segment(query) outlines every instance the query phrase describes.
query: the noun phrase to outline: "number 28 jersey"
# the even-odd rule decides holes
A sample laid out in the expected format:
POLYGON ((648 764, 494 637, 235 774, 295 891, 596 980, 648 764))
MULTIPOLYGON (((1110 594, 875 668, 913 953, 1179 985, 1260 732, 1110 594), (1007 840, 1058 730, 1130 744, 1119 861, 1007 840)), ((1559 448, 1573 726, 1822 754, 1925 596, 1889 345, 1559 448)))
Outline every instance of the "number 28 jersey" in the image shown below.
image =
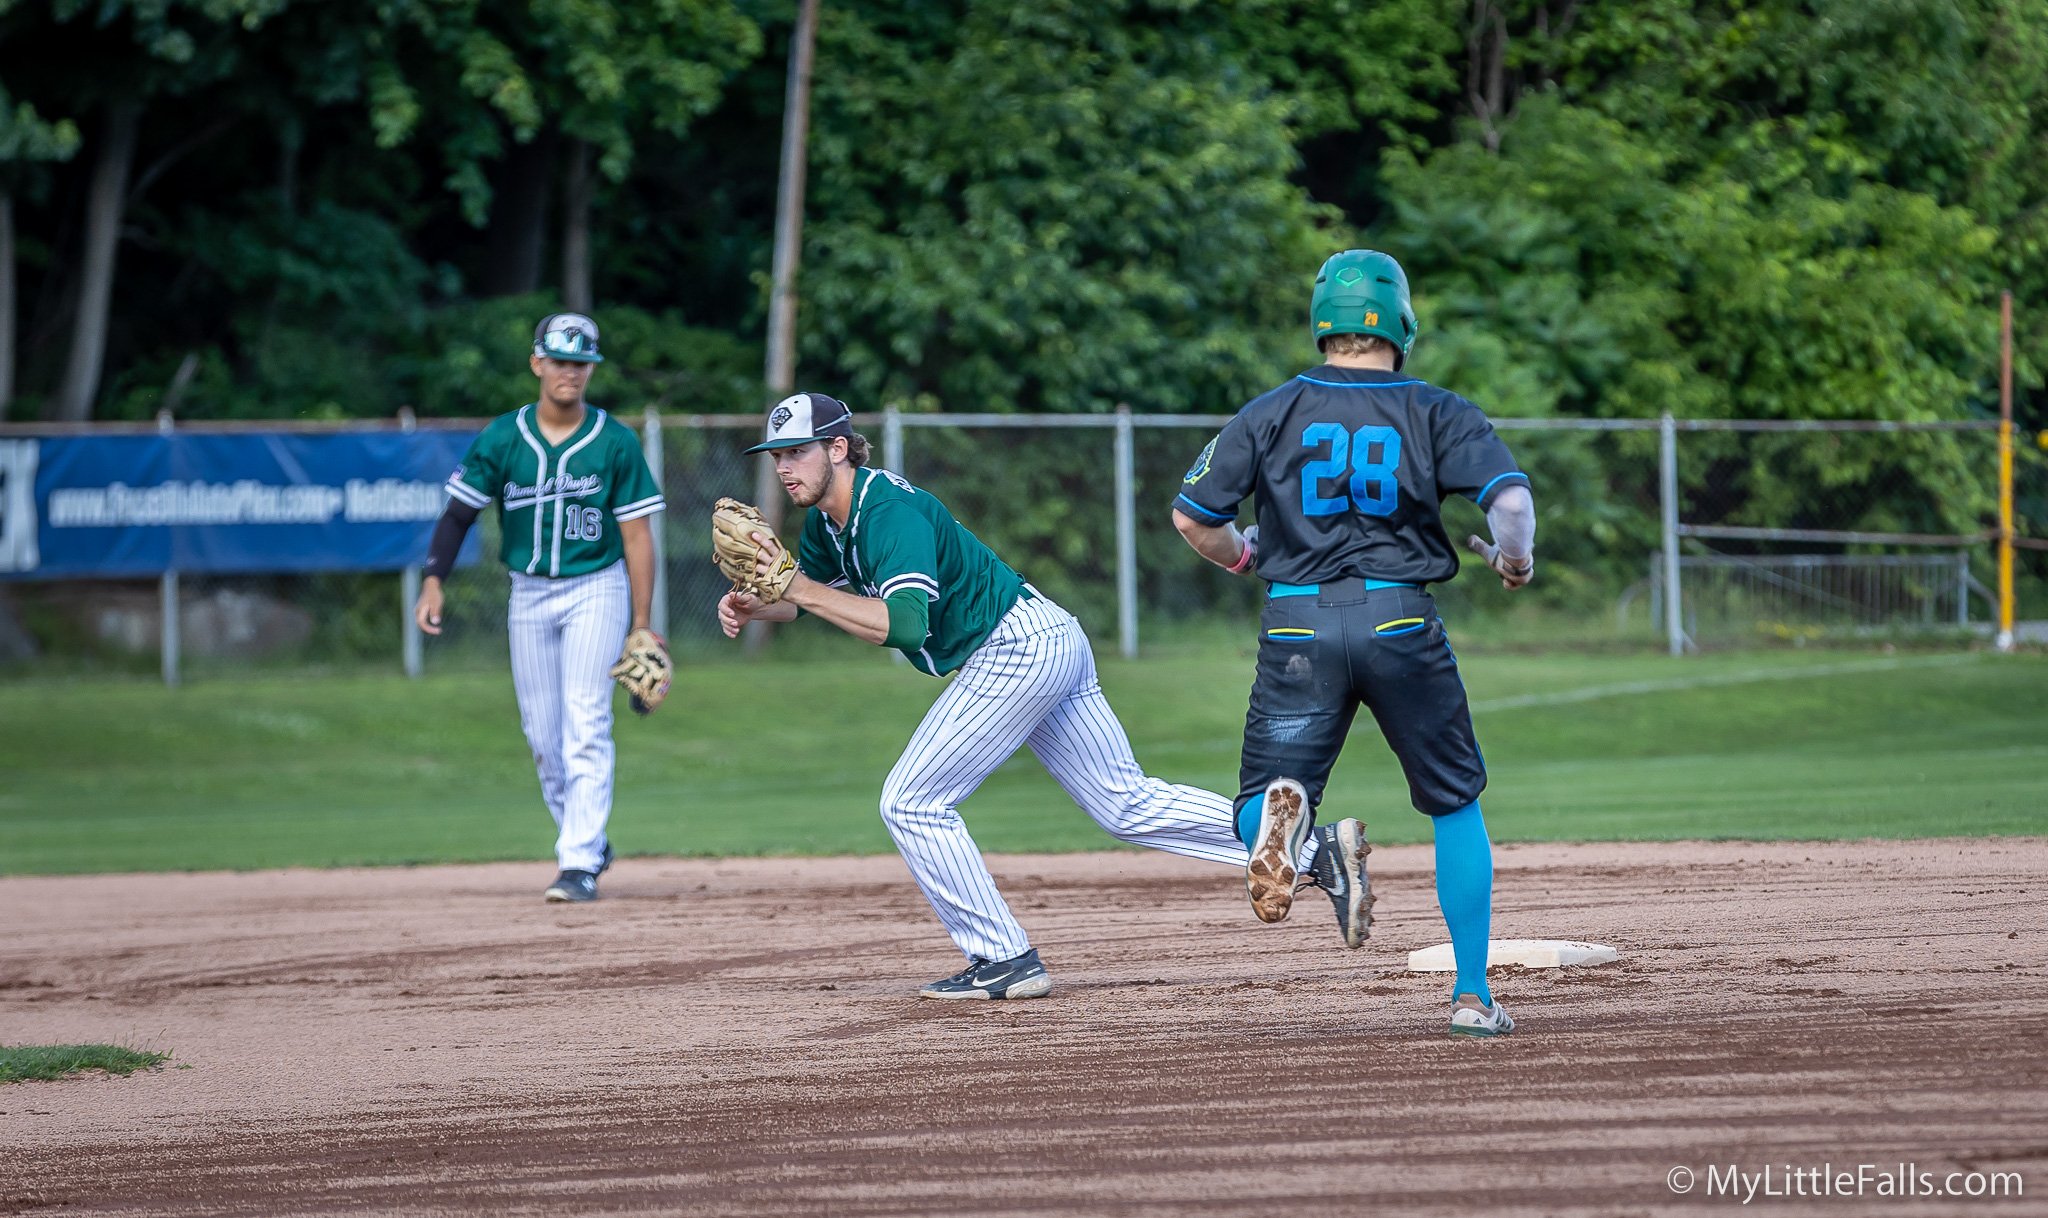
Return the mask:
POLYGON ((1441 502, 1452 493, 1467 495, 1484 510, 1502 488, 1529 482, 1482 411, 1465 398, 1399 372, 1325 366, 1307 372, 1249 402, 1212 440, 1185 477, 1173 506, 1194 519, 1212 525, 1233 521, 1244 498, 1253 497, 1260 530, 1259 576, 1272 582, 1301 585, 1354 577, 1422 584, 1451 580, 1459 569, 1458 556, 1441 522, 1441 502))
POLYGON ((541 433, 532 404, 492 420, 476 438, 445 485, 449 496, 479 511, 494 502, 499 505, 503 562, 512 571, 554 578, 579 576, 607 568, 624 556, 619 524, 663 511, 665 504, 634 431, 597 408, 586 405, 584 421, 559 443, 549 443, 541 433))

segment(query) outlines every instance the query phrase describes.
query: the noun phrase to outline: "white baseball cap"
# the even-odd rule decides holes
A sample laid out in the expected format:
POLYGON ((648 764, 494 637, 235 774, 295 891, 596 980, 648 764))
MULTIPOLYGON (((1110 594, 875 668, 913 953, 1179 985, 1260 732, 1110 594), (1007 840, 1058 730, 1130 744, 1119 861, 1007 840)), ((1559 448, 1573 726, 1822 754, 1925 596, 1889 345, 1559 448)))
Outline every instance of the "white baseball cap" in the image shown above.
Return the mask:
POLYGON ((574 313, 556 313, 545 317, 536 327, 533 348, 533 355, 568 362, 598 363, 604 359, 599 350, 599 335, 596 323, 585 315, 574 313))
POLYGON ((748 454, 797 446, 817 440, 838 437, 851 438, 854 434, 851 408, 838 399, 823 394, 798 393, 784 399, 768 411, 764 442, 745 450, 748 454))

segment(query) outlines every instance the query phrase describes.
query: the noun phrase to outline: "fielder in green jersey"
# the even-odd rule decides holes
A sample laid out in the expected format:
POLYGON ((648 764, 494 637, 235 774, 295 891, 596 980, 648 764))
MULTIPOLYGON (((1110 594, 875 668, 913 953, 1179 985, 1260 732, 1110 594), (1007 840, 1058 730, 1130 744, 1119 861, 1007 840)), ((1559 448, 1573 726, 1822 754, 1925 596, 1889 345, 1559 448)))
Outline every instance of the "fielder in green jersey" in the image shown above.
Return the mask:
POLYGON ((613 781, 611 664, 619 657, 629 629, 648 626, 655 573, 650 518, 665 506, 633 432, 582 397, 599 355, 597 325, 581 314, 554 314, 538 326, 529 365, 542 384, 540 400, 495 419, 479 434, 446 484, 450 501, 435 531, 414 617, 425 633, 439 634, 444 606, 442 584, 468 529, 483 508, 498 505, 502 556, 512 584, 508 622, 511 661, 522 726, 535 761, 544 800, 557 826, 558 879, 542 894, 549 901, 589 901, 597 896, 597 878, 613 859, 607 829, 613 781))
POLYGON ((451 498, 480 510, 497 502, 501 529, 501 558, 508 570, 552 578, 574 577, 601 570, 624 559, 623 525, 662 510, 663 497, 648 467, 637 434, 599 408, 586 405, 582 420, 554 440, 547 438, 538 402, 492 420, 476 438, 446 485, 451 498))
MULTIPOLYGON (((922 987, 921 996, 944 999, 1033 998, 1050 992, 1051 977, 1001 896, 959 814, 959 805, 1012 754, 1027 745, 1088 815, 1119 839, 1242 868, 1248 856, 1234 834, 1229 798, 1149 777, 1139 768, 1124 730, 1104 698, 1087 638, 1076 619, 1029 585, 954 517, 934 495, 890 472, 868 467, 868 441, 854 432, 846 404, 821 394, 796 394, 771 409, 764 443, 794 504, 811 509, 797 550, 798 570, 775 604, 736 590, 719 602, 721 628, 735 638, 749 620, 791 621, 802 611, 824 619, 857 638, 898 649, 923 673, 952 676, 882 785, 881 815, 918 884, 967 962, 965 970, 922 987)), ((756 532, 757 568, 764 576, 785 561, 779 541, 756 532)))
POLYGON ((850 489, 853 508, 843 529, 824 512, 808 513, 798 547, 799 568, 812 579, 890 604, 894 629, 883 644, 899 649, 917 669, 933 677, 957 670, 994 629, 1022 593, 1023 579, 955 519, 937 498, 888 471, 856 467, 850 489))

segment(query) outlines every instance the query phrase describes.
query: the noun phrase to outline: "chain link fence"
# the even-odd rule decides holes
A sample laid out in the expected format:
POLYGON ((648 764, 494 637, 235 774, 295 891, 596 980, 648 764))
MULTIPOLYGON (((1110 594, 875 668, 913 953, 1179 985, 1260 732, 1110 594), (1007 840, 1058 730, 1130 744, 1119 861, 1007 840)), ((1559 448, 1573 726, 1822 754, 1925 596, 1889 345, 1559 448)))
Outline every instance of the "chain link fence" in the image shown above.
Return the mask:
MULTIPOLYGON (((1979 638, 1996 614, 1997 442, 1993 424, 1897 424, 1553 419, 1496 421, 1537 492, 1539 581, 1511 598, 1473 573, 1434 590, 1466 640, 1542 646, 1735 646, 1881 638, 1979 638)), ((1186 470, 1225 418, 1181 415, 920 415, 892 413, 857 416, 881 463, 942 498, 962 522, 1035 584, 1079 616, 1099 645, 1129 652, 1246 635, 1264 590, 1201 561, 1172 530, 1169 507, 1186 470)), ((147 671, 158 665, 163 596, 174 591, 180 608, 179 661, 194 675, 272 667, 405 665, 408 670, 504 664, 507 578, 496 560, 495 514, 480 518, 484 559, 448 579, 443 635, 409 639, 412 580, 397 574, 316 575, 0 585, 0 651, 12 671, 95 669, 147 671)), ((709 505, 722 494, 752 499, 761 458, 745 455, 759 424, 750 416, 659 416, 638 421, 670 509, 656 519, 661 554, 656 620, 683 656, 731 647, 717 630, 714 605, 727 586, 709 560, 709 505)), ((2015 446, 2016 581, 2022 605, 2048 604, 2048 543, 2023 541, 2048 534, 2048 451, 2030 435, 2015 446)), ((1486 529, 1477 508, 1456 497, 1444 506, 1453 541, 1486 529)), ((808 629, 783 630, 774 647, 805 649, 808 629)))

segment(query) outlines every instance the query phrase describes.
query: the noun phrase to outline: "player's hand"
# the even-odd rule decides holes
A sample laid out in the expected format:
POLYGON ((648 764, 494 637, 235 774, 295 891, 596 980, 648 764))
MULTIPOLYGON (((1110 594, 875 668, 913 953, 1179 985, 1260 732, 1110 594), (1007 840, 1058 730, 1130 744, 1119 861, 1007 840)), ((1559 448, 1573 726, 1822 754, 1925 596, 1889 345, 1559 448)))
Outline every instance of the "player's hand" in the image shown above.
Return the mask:
POLYGON ((443 589, 439 578, 429 577, 423 580, 420 594, 415 606, 415 622, 421 631, 430 635, 440 635, 443 607, 443 589))
POLYGON ((1504 588, 1511 591, 1524 587, 1533 580, 1534 566, 1533 555, 1515 557, 1503 554, 1499 547, 1485 541, 1476 535, 1469 535, 1466 542, 1466 548, 1483 559, 1487 564, 1501 579, 1504 588))
POLYGON ((729 638, 737 638, 741 630, 767 603, 750 593, 733 590, 721 597, 718 606, 718 616, 722 631, 729 638))
POLYGON ((757 578, 764 581, 775 575, 783 560, 784 549, 778 538, 765 532, 755 531, 749 533, 749 537, 758 547, 754 559, 757 578))
POLYGON ((1259 525, 1254 523, 1243 530, 1241 534, 1243 549, 1236 565, 1228 569, 1235 574, 1239 574, 1254 570, 1258 558, 1260 529, 1259 525))

